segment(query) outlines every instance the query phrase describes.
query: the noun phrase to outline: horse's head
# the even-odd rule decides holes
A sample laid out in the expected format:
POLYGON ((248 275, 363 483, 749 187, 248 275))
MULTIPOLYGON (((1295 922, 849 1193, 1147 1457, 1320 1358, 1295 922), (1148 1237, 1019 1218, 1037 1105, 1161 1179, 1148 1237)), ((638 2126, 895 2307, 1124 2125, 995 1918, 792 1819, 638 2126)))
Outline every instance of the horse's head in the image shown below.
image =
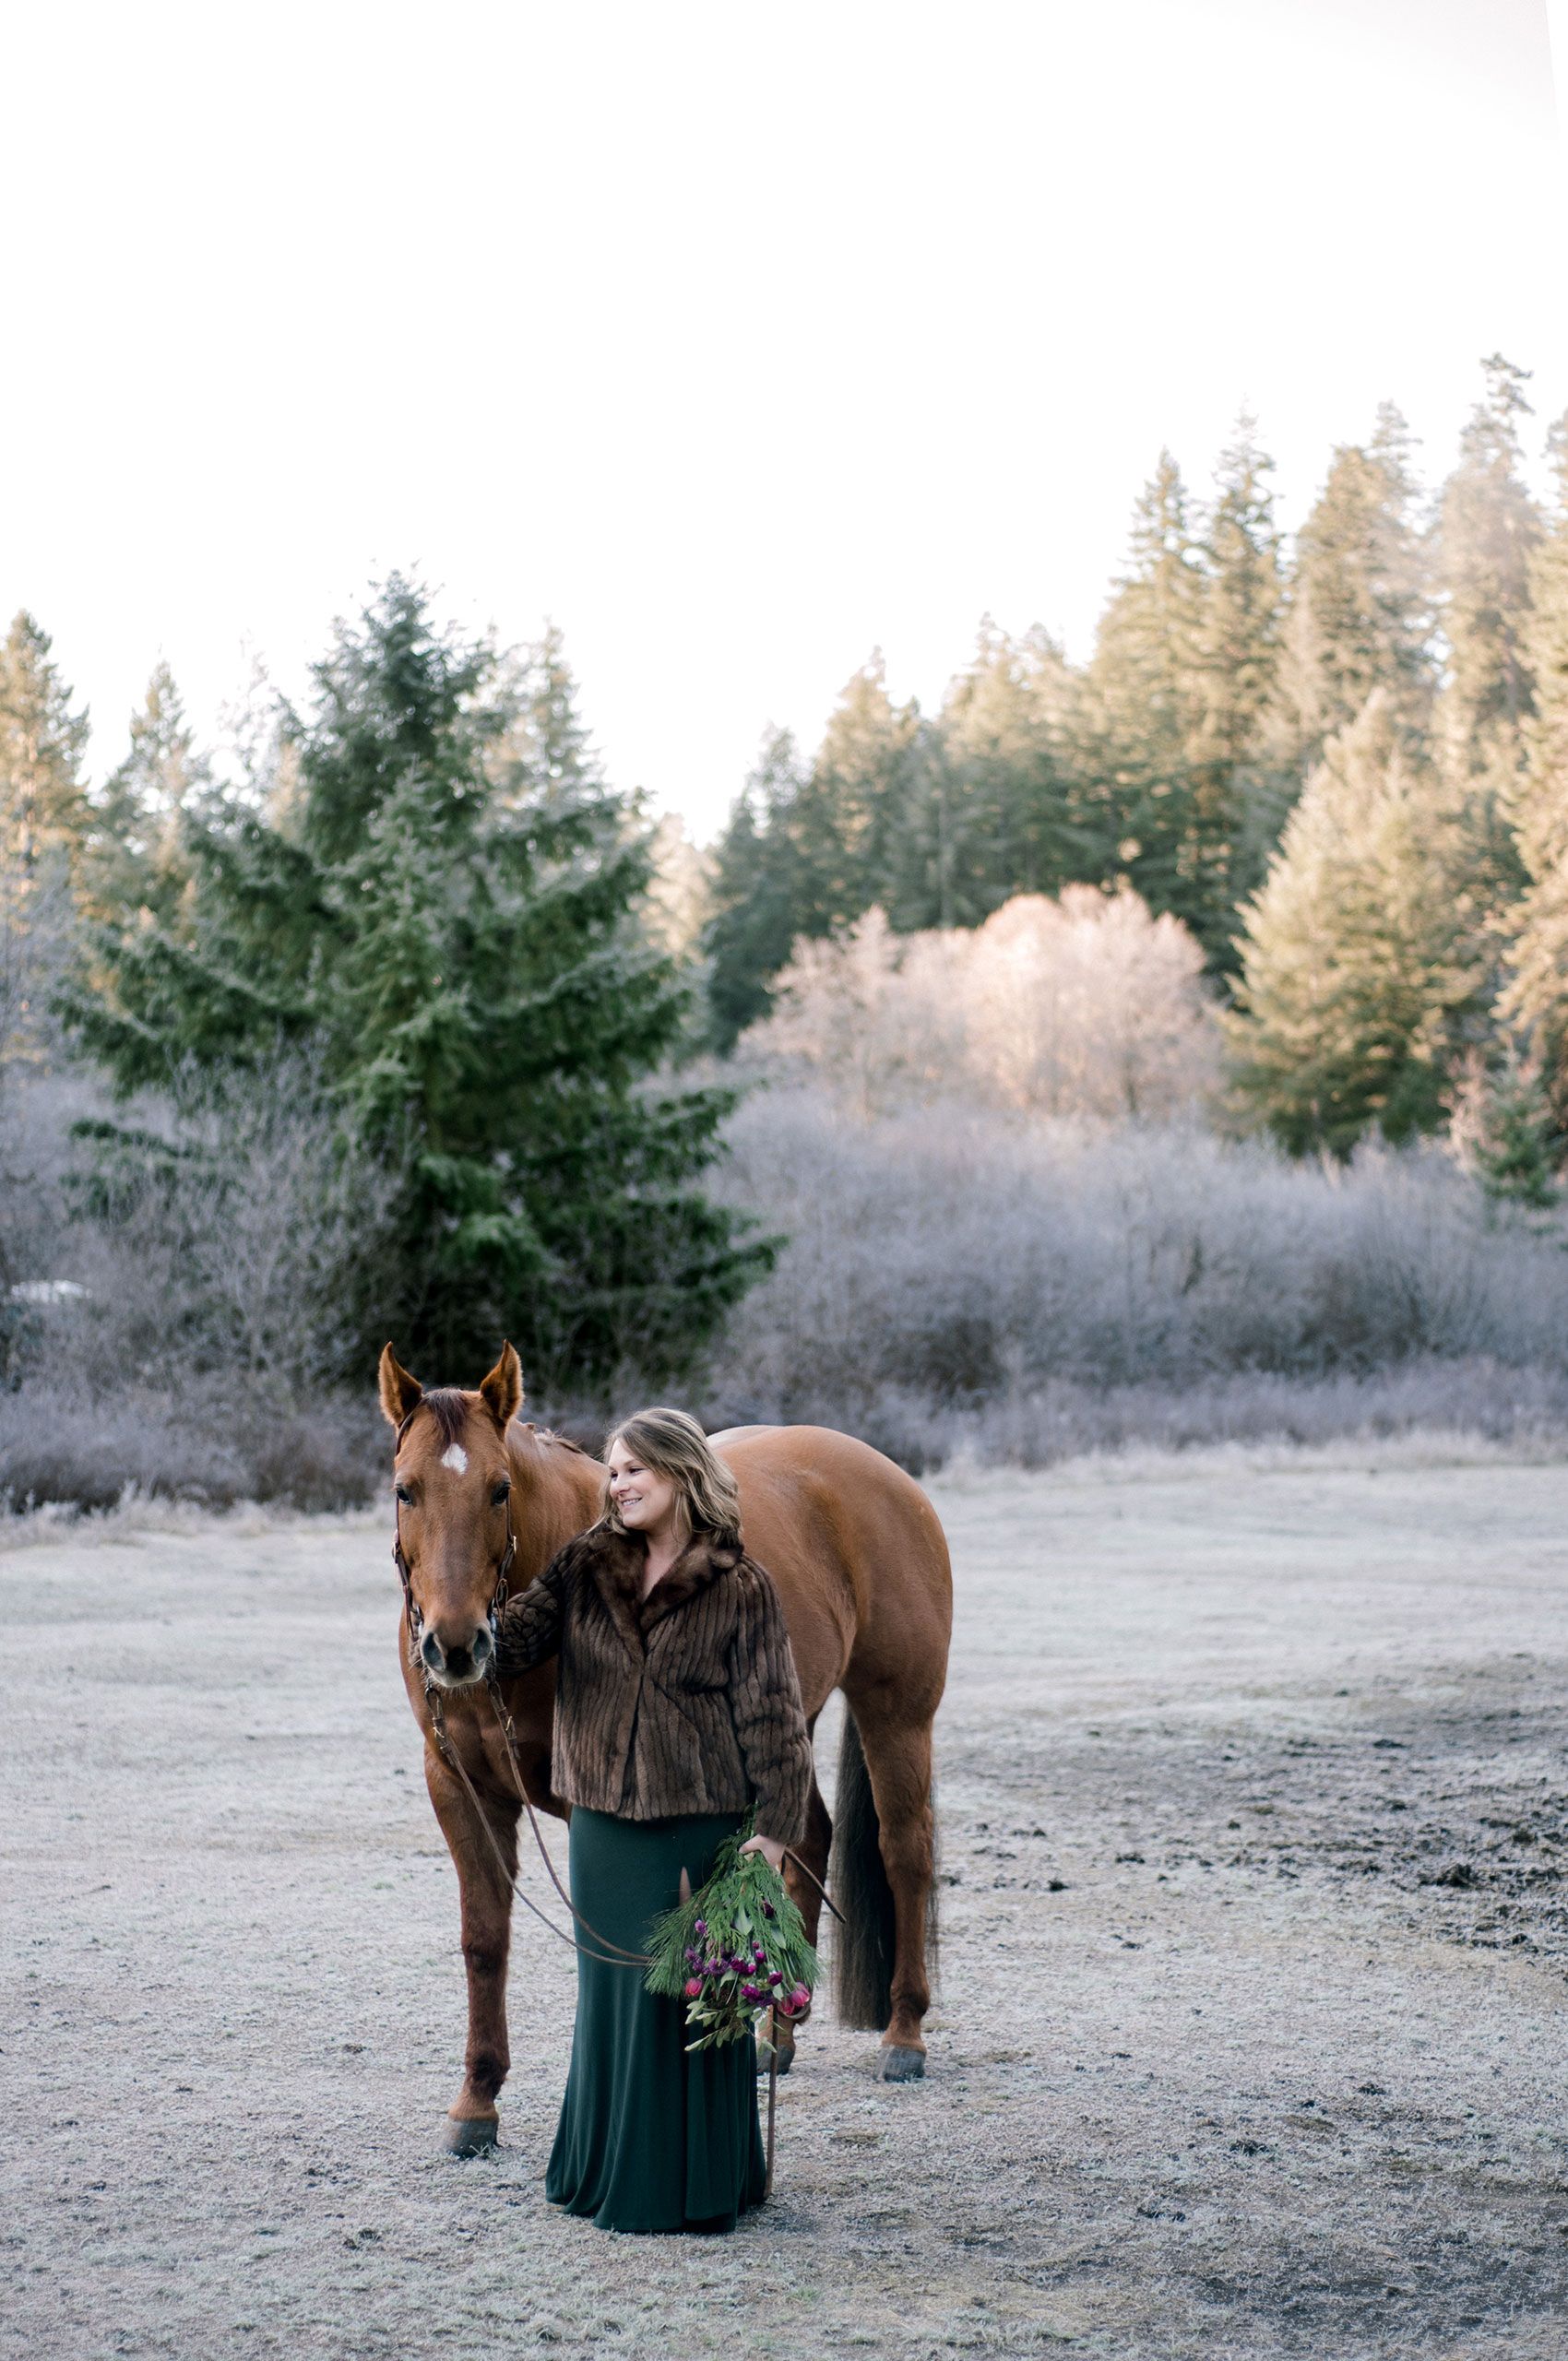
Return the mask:
POLYGON ((523 1388, 519 1358, 509 1343, 477 1390, 425 1389, 399 1364, 389 1343, 380 1358, 379 1383, 381 1408, 397 1431, 394 1484, 401 1572, 407 1587, 414 1639, 426 1677, 443 1689, 465 1688, 485 1678, 494 1649, 492 1611, 513 1552, 512 1477, 505 1430, 522 1403, 523 1388))

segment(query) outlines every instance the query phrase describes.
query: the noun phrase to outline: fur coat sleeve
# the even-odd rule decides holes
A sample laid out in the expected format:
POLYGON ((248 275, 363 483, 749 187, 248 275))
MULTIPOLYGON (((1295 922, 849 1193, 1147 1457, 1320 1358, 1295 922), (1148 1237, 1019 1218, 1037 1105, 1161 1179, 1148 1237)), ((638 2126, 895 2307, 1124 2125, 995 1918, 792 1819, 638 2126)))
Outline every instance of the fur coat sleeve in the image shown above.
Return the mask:
POLYGON ((813 1786, 813 1752, 781 1600, 771 1579, 731 1536, 695 1535, 670 1571, 645 1597, 646 1545, 602 1522, 568 1543, 535 1582, 507 1603, 499 1622, 498 1672, 506 1680, 552 1655, 557 1660, 551 1773, 552 1786, 566 1802, 635 1820, 755 1810, 756 1833, 792 1845, 804 1837, 813 1786))
POLYGON ((787 1845, 799 1844, 804 1836, 814 1776, 814 1760, 794 1659, 777 1588, 767 1572, 748 1557, 742 1560, 739 1600, 728 1664, 731 1713, 747 1778, 756 1798, 755 1832, 787 1845))
POLYGON ((562 1641, 564 1595, 572 1562, 565 1550, 558 1554, 527 1588, 508 1600, 499 1619, 497 1667, 503 1678, 514 1677, 558 1653, 562 1641))

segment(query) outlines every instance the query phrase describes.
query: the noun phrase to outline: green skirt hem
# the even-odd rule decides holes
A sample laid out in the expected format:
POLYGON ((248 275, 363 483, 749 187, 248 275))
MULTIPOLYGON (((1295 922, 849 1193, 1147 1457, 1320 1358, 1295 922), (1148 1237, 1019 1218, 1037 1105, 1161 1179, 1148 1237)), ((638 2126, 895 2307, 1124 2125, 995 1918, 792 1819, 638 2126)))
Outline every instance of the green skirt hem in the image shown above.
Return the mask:
MULTIPOLYGON (((766 2172, 757 2107, 754 2045, 747 2039, 688 2054, 684 2002, 648 1993, 640 1969, 579 1953, 577 2010, 567 2083, 545 2178, 545 2197, 558 2209, 608 2230, 642 2235, 724 2234, 763 2200, 766 2172)), ((742 1823, 742 1813, 691 1815, 636 1822, 576 1806, 569 1822, 570 1881, 575 1905, 610 1942, 633 1950, 646 1949, 652 1918, 677 1903, 683 1867, 695 1889, 707 1878, 719 1843, 742 1823)))

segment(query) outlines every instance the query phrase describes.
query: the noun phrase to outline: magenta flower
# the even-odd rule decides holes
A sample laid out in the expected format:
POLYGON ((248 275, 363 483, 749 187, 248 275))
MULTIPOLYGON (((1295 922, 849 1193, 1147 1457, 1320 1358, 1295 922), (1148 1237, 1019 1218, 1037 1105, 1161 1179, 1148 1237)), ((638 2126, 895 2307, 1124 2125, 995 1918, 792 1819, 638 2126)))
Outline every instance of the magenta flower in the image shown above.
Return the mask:
POLYGON ((685 1996, 689 1999, 694 1999, 700 1996, 702 1989, 701 1980, 694 1976, 686 1982, 684 1987, 685 1996))

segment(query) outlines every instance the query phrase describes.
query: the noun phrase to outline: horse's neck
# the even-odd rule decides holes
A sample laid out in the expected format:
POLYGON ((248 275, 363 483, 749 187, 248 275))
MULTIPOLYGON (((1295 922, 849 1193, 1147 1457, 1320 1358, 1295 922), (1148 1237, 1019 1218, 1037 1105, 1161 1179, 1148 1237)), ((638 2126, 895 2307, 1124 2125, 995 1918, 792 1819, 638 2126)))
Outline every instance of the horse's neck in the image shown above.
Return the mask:
POLYGON ((515 1486, 518 1584, 531 1582, 566 1541, 593 1523, 600 1511, 605 1470, 600 1463, 576 1451, 543 1441, 527 1428, 512 1427, 506 1439, 515 1486))

